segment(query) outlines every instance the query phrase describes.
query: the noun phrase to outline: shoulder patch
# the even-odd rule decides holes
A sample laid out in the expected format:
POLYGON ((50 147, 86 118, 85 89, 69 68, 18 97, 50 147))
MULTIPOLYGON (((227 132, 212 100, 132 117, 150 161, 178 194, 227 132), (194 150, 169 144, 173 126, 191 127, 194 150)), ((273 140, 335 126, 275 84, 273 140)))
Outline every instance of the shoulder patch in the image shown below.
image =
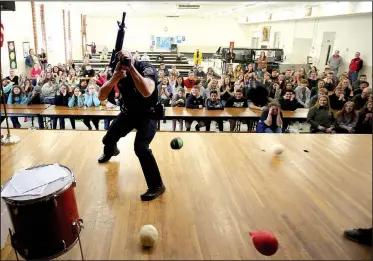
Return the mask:
POLYGON ((150 67, 146 67, 143 72, 143 73, 145 77, 148 76, 154 76, 154 74, 155 74, 153 69, 150 67))

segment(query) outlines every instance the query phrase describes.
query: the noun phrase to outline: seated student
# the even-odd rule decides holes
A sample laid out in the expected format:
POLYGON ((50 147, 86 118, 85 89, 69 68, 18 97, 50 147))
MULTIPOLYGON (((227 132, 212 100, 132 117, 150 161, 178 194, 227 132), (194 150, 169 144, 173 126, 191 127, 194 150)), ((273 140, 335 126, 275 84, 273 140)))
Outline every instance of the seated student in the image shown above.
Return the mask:
POLYGON ((344 106, 344 105, 347 101, 343 92, 343 90, 341 86, 337 86, 334 90, 334 94, 333 94, 329 96, 330 106, 331 109, 334 110, 341 111, 344 106))
POLYGON ((298 103, 304 107, 304 108, 308 108, 308 106, 311 96, 311 92, 309 88, 307 88, 308 83, 306 79, 305 81, 304 79, 300 81, 300 86, 298 86, 295 90, 296 100, 297 98, 298 103))
MULTIPOLYGON (((311 108, 312 107, 317 103, 319 95, 328 95, 328 91, 327 89, 323 87, 323 88, 318 89, 318 93, 312 97, 311 98, 308 105, 308 108, 311 108)), ((324 81, 320 81, 318 82, 322 82, 324 81)))
MULTIPOLYGON (((292 90, 286 90, 285 93, 285 95, 279 99, 279 104, 282 111, 294 111, 301 106, 297 101, 295 98, 295 92, 292 90)), ((287 129, 291 121, 290 119, 285 119, 287 118, 283 119, 283 133, 287 129)))
MULTIPOLYGON (((243 92, 242 89, 238 89, 235 91, 235 95, 228 99, 228 100, 225 105, 226 108, 248 108, 248 100, 243 96, 243 92)), ((236 120, 229 120, 230 124, 230 131, 234 131, 234 130, 236 126, 236 120)))
POLYGON ((258 123, 257 126, 256 132, 259 133, 282 133, 283 117, 280 107, 279 103, 276 101, 268 103, 268 109, 264 110, 262 113, 258 123))
MULTIPOLYGON (((12 89, 10 95, 9 93, 7 104, 26 104, 27 100, 27 98, 24 91, 20 86, 16 85, 14 85, 12 89)), ((21 126, 18 120, 18 117, 10 117, 11 120, 13 125, 13 128, 21 128, 21 126)))
POLYGON ((159 67, 158 72, 159 70, 163 70, 164 74, 164 76, 169 76, 169 72, 168 67, 167 69, 165 63, 161 62, 160 65, 160 69, 159 67))
MULTIPOLYGON (((59 89, 56 93, 55 100, 55 105, 58 106, 68 106, 69 95, 68 94, 68 86, 64 84, 62 84, 59 89)), ((65 118, 61 117, 58 117, 60 125, 60 129, 65 129, 65 118)), ((57 128, 57 118, 53 118, 52 123, 53 130, 57 128)), ((75 121, 75 120, 71 118, 70 120, 73 127, 75 127, 75 121), (71 122, 73 122, 74 120, 74 123, 71 122)))
POLYGON ((355 104, 356 111, 357 110, 359 110, 364 107, 364 106, 368 100, 371 93, 371 90, 369 88, 365 88, 361 94, 358 94, 353 97, 352 100, 355 104))
POLYGON ((359 87, 360 88, 355 89, 353 92, 354 95, 357 95, 362 93, 364 89, 369 87, 369 83, 365 81, 361 81, 359 87))
POLYGON ((321 88, 324 88, 325 84, 325 82, 321 80, 320 79, 317 83, 317 86, 312 88, 311 91, 311 98, 318 94, 318 90, 321 88))
POLYGON ((311 133, 334 133, 334 125, 335 119, 329 105, 329 100, 328 96, 324 95, 320 95, 316 104, 316 105, 309 109, 307 117, 307 121, 311 126, 311 133))
POLYGON ((372 118, 372 101, 368 101, 359 113, 359 118, 356 127, 356 133, 361 134, 371 134, 373 133, 372 118))
POLYGON ((19 82, 19 78, 16 74, 15 76, 15 72, 12 68, 9 72, 11 74, 4 79, 10 80, 8 81, 11 82, 15 85, 19 85, 20 87, 19 82))
POLYGON ((203 99, 205 101, 207 97, 206 93, 206 89, 203 86, 203 81, 199 79, 198 79, 195 84, 195 85, 199 87, 199 93, 200 95, 203 99))
POLYGON ((206 73, 203 71, 203 67, 202 66, 198 66, 197 69, 196 75, 195 76, 199 79, 204 78, 206 77, 206 73))
MULTIPOLYGON (((224 106, 222 102, 218 98, 218 94, 216 90, 212 90, 210 93, 210 98, 207 98, 205 104, 205 108, 208 110, 223 110, 224 108, 224 106)), ((217 121, 219 131, 223 131, 223 121, 221 120, 216 120, 216 123, 217 121)), ((210 131, 211 121, 206 121, 206 131, 210 131)))
MULTIPOLYGON (((188 96, 186 103, 186 108, 195 109, 202 109, 203 107, 203 101, 202 97, 200 97, 198 89, 199 89, 198 86, 193 86, 191 90, 191 95, 188 96)), ((186 130, 189 131, 190 131, 192 123, 195 119, 198 122, 195 128, 197 132, 198 131, 199 131, 201 127, 203 127, 205 126, 205 122, 196 118, 191 118, 187 120, 185 120, 186 130)))
POLYGON ((55 96, 58 89, 58 86, 53 77, 52 79, 42 86, 42 96, 43 94, 45 104, 49 104, 54 105, 55 103, 55 96))
MULTIPOLYGON (((13 87, 13 83, 8 80, 4 78, 2 81, 2 85, 5 96, 5 101, 7 102, 9 94, 10 94, 13 87)), ((3 99, 0 100, 1 104, 3 103, 3 99)))
MULTIPOLYGON (((261 79, 261 84, 269 90, 272 85, 273 82, 270 77, 271 75, 271 74, 267 72, 268 73, 264 73, 264 77, 262 81, 261 79)), ((245 78, 245 82, 250 80, 249 79, 248 75, 247 74, 247 81, 245 78)))
MULTIPOLYGON (((26 103, 27 105, 38 104, 44 104, 44 99, 43 99, 40 86, 35 86, 29 94, 28 94, 26 103)), ((39 116, 38 119, 39 130, 40 129, 44 129, 43 117, 39 116)), ((34 123, 34 117, 31 117, 32 121, 32 127, 34 123)))
POLYGON ((244 76, 243 74, 239 74, 238 76, 237 74, 237 80, 234 84, 234 90, 238 89, 240 88, 241 90, 244 86, 244 76))
POLYGON ((206 97, 210 97, 211 91, 216 91, 218 95, 218 99, 220 99, 220 91, 218 87, 218 81, 215 79, 211 79, 211 80, 208 85, 206 89, 205 88, 206 96, 206 97))
POLYGON ((335 129, 337 133, 353 133, 355 132, 355 128, 358 121, 359 116, 355 109, 355 106, 353 102, 349 101, 344 104, 344 106, 342 110, 338 112, 336 119, 336 127, 335 129))
POLYGON ((291 111, 295 111, 297 108, 301 107, 295 98, 295 92, 292 90, 286 90, 285 93, 285 95, 279 99, 279 103, 281 110, 291 111))
POLYGON ((337 86, 337 82, 334 77, 334 73, 333 72, 329 72, 327 75, 327 78, 323 81, 325 81, 325 87, 329 90, 327 91, 332 91, 337 86))
POLYGON ((310 76, 308 79, 308 88, 312 90, 312 88, 316 87, 318 83, 319 79, 318 80, 316 72, 312 72, 311 71, 310 76))
POLYGON ((362 82, 366 82, 367 80, 367 76, 364 74, 363 74, 359 76, 359 79, 352 83, 353 92, 354 91, 356 90, 359 89, 361 81, 362 82))
MULTIPOLYGON (((84 100, 84 102, 87 107, 98 106, 101 104, 99 99, 98 98, 98 93, 94 85, 89 85, 87 89, 89 90, 85 93, 84 100)), ((87 126, 89 130, 93 130, 92 129, 90 122, 91 121, 92 121, 97 131, 98 129, 99 131, 99 119, 95 118, 89 119, 90 118, 85 118, 84 120, 83 118, 83 123, 87 126)))
POLYGON ((190 71, 188 74, 188 78, 184 80, 184 85, 187 89, 188 90, 189 90, 194 86, 196 81, 195 80, 195 75, 193 71, 190 71))
POLYGON ((83 107, 84 105, 84 99, 79 87, 75 87, 73 91, 73 95, 69 98, 68 105, 71 108, 76 106, 77 107, 83 107))
POLYGON ((82 94, 86 94, 85 93, 87 90, 88 83, 87 80, 82 80, 80 83, 80 92, 81 90, 82 94))
POLYGON ((164 59, 164 55, 161 53, 159 53, 156 58, 156 61, 163 61, 164 59))
POLYGON ((171 67, 171 71, 168 73, 171 74, 172 73, 176 75, 176 77, 179 77, 180 75, 179 71, 176 69, 176 65, 172 65, 171 67))
POLYGON ((228 100, 232 97, 234 96, 234 89, 231 85, 230 78, 228 77, 226 77, 223 84, 220 89, 220 96, 221 102, 222 102, 224 106, 228 100))
MULTIPOLYGON (((173 97, 171 104, 172 107, 185 107, 186 103, 185 90, 183 87, 179 87, 177 94, 173 97)), ((179 127, 180 131, 183 131, 183 120, 181 119, 177 120, 175 119, 172 120, 173 124, 173 131, 177 130, 176 129, 176 122, 178 121, 179 123, 179 127)))
POLYGON ((93 77, 95 73, 95 72, 88 63, 84 68, 82 66, 82 72, 81 70, 80 76, 85 77, 93 77))
POLYGON ((165 77, 166 79, 165 75, 164 70, 158 70, 158 84, 160 84, 163 80, 165 77))
POLYGON ((278 101, 281 97, 282 91, 278 82, 272 82, 274 83, 270 86, 269 91, 269 100, 272 101, 276 101, 274 100, 278 101))
POLYGON ((158 96, 159 102, 165 106, 165 107, 169 107, 170 105, 170 101, 172 97, 172 88, 169 84, 168 78, 166 76, 158 86, 157 85, 158 91, 158 96))
POLYGON ((97 74, 95 74, 95 77, 96 83, 99 87, 103 87, 102 86, 107 80, 107 75, 103 72, 105 71, 101 71, 97 74))

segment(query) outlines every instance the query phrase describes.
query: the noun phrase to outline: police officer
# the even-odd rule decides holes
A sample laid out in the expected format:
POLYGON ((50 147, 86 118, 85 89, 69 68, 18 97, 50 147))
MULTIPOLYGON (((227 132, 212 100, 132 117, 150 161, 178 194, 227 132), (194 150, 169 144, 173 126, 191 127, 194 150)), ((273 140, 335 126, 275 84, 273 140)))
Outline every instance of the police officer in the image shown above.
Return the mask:
POLYGON ((112 77, 100 88, 98 96, 101 102, 107 99, 111 100, 115 94, 113 88, 116 83, 122 97, 121 104, 121 112, 112 123, 102 141, 104 145, 103 155, 98 160, 99 163, 104 163, 109 161, 112 156, 117 156, 120 152, 116 145, 119 139, 125 136, 135 128, 137 131, 134 146, 135 153, 139 159, 147 183, 148 189, 140 198, 144 201, 149 201, 154 199, 161 195, 165 190, 157 163, 149 146, 155 135, 157 130, 157 121, 152 113, 157 104, 158 98, 158 91, 156 87, 157 78, 157 71, 152 65, 147 62, 134 60, 130 52, 126 51, 117 52, 117 57, 119 61, 124 59, 130 60, 130 66, 124 66, 118 62, 112 77))

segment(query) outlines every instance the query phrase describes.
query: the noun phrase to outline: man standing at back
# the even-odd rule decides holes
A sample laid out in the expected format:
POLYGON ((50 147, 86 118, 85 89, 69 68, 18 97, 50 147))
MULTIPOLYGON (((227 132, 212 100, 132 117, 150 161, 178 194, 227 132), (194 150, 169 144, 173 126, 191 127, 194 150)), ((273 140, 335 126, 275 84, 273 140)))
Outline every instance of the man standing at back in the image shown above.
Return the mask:
POLYGON ((99 89, 98 98, 102 101, 106 100, 113 101, 115 93, 113 89, 116 84, 121 94, 121 112, 112 123, 102 141, 104 145, 103 155, 98 160, 99 163, 105 163, 109 161, 112 156, 117 156, 120 152, 117 147, 117 143, 120 138, 124 137, 134 129, 137 129, 134 146, 135 153, 139 159, 148 186, 148 190, 140 196, 143 201, 149 201, 154 199, 161 195, 165 190, 157 163, 149 146, 155 135, 157 130, 157 119, 156 110, 158 98, 158 90, 155 84, 157 81, 157 72, 155 68, 147 62, 134 60, 130 52, 122 51, 117 54, 118 60, 126 59, 130 60, 130 66, 125 66, 118 62, 112 78, 108 81, 99 89))
POLYGON ((362 69, 363 65, 363 61, 360 57, 360 52, 356 52, 355 54, 355 58, 352 59, 349 66, 349 79, 351 84, 355 82, 358 78, 358 74, 361 69, 362 69))
POLYGON ((328 62, 330 70, 332 70, 334 72, 334 76, 337 77, 338 77, 338 73, 340 68, 343 64, 343 60, 341 56, 339 54, 339 50, 336 50, 334 54, 329 58, 328 62))

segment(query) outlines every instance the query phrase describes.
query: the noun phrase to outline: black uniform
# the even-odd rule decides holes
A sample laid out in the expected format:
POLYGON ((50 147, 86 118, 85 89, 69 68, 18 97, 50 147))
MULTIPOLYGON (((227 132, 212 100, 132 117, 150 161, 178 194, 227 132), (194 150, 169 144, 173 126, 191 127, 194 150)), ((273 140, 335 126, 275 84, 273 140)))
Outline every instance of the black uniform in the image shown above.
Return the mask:
MULTIPOLYGON (((121 112, 118 116, 112 123, 103 139, 104 149, 104 154, 111 157, 117 149, 117 143, 119 139, 125 136, 135 128, 137 131, 134 146, 135 153, 139 159, 147 184, 149 189, 155 189, 163 184, 159 170, 155 159, 149 146, 155 135, 157 130, 157 120, 151 119, 151 114, 149 111, 156 106, 158 99, 158 91, 156 86, 153 92, 149 97, 143 97, 136 87, 131 74, 127 71, 127 77, 120 80, 117 86, 121 94, 121 112)), ((140 61, 135 61, 134 68, 144 77, 151 79, 156 83, 158 79, 156 70, 153 66, 146 62, 140 61)), ((113 104, 114 91, 113 89, 108 98, 113 104)))

